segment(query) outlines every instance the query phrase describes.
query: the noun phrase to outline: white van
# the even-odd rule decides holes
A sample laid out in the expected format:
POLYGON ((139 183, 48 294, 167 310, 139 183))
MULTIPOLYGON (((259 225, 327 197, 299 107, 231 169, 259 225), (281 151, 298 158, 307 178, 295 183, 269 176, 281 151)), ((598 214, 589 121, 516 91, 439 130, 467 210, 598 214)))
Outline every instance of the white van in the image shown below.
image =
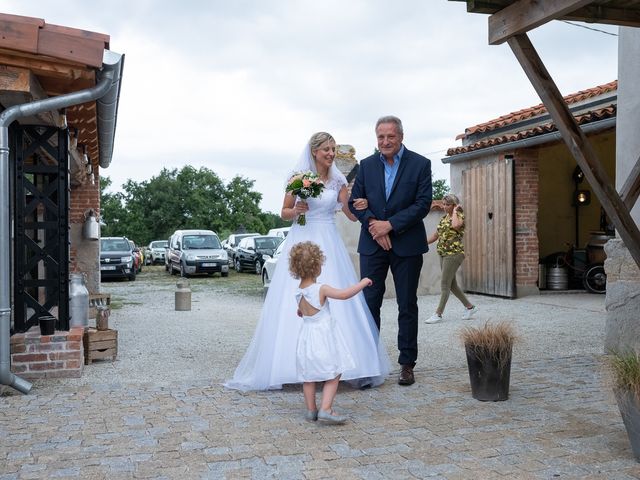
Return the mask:
POLYGON ((284 227, 280 228, 270 229, 267 234, 267 236, 276 236, 284 239, 287 235, 290 230, 291 227, 284 227))
POLYGON ((210 230, 176 230, 169 240, 168 259, 168 269, 171 274, 178 272, 184 277, 196 274, 212 274, 218 272, 224 277, 228 277, 228 260, 227 253, 222 247, 220 240, 216 233, 210 230))

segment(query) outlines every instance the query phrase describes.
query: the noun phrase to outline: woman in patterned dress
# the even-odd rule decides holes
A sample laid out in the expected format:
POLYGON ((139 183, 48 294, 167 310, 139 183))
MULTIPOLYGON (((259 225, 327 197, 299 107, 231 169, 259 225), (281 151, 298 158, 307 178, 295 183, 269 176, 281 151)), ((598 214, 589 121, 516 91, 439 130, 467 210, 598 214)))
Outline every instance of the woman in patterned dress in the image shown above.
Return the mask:
POLYGON ((441 285, 441 294, 439 304, 435 312, 430 318, 426 319, 425 323, 431 324, 440 322, 451 291, 462 302, 466 309, 462 317, 463 320, 471 319, 478 309, 471 304, 458 285, 456 279, 456 274, 465 257, 463 241, 464 231, 464 214, 457 195, 449 194, 443 197, 445 214, 439 222, 436 231, 426 238, 428 244, 438 241, 437 252, 440 256, 440 263, 442 272, 441 285))

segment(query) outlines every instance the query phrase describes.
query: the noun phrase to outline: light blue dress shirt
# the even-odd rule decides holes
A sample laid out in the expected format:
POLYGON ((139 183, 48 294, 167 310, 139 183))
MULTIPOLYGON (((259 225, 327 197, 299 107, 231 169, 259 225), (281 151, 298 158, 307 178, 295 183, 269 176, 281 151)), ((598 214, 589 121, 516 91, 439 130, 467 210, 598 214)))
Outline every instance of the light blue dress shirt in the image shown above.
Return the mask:
POLYGON ((385 179, 385 191, 386 199, 388 200, 397 174, 401 158, 404 152, 404 145, 401 145, 400 149, 393 157, 394 161, 393 165, 389 165, 385 157, 380 153, 380 159, 384 165, 385 179))

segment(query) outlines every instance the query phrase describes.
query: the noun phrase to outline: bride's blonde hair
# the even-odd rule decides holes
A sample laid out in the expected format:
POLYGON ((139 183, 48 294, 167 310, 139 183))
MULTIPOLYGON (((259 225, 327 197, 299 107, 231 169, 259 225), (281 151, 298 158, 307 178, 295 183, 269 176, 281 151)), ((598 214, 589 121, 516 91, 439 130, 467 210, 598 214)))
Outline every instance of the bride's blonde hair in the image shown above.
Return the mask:
POLYGON ((333 136, 326 132, 317 132, 312 135, 308 143, 313 156, 313 151, 318 149, 322 144, 328 141, 332 141, 335 145, 336 142, 333 136))

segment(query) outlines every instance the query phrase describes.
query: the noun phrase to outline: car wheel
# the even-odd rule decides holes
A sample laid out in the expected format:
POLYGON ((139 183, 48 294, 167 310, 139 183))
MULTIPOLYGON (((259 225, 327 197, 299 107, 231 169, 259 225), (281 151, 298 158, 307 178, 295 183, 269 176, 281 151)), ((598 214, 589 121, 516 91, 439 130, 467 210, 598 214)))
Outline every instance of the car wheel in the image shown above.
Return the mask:
POLYGON ((257 259, 254 265, 255 269, 255 273, 258 275, 260 275, 261 274, 262 266, 260 261, 258 260, 257 259))
POLYGON ((269 280, 268 274, 266 270, 265 269, 262 273, 262 283, 264 287, 268 282, 269 280))
POLYGON ((180 276, 183 277, 187 277, 187 273, 186 273, 184 264, 181 261, 180 268, 180 276))
POLYGON ((228 277, 228 272, 221 272, 221 276, 224 277, 228 277))
POLYGON ((243 272, 242 271, 242 269, 241 264, 239 259, 236 259, 235 262, 235 270, 239 273, 243 272))
POLYGON ((133 281, 137 280, 136 279, 136 274, 135 272, 133 273, 132 274, 128 276, 128 280, 133 281))

